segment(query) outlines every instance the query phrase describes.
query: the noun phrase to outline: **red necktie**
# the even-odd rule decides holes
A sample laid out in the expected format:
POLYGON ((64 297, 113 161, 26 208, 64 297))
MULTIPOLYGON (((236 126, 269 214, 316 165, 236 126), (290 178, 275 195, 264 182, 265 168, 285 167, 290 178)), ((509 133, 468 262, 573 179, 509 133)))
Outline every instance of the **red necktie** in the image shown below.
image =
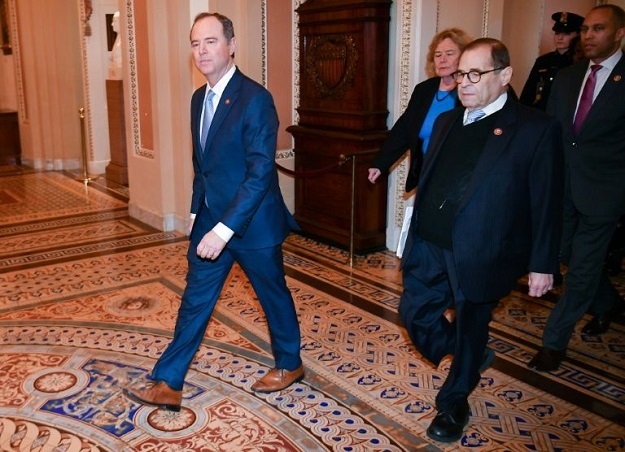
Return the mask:
POLYGON ((593 96, 596 84, 596 72, 603 66, 599 65, 591 65, 591 72, 588 77, 584 86, 580 100, 580 101, 573 125, 573 131, 577 136, 584 122, 593 103, 593 96))

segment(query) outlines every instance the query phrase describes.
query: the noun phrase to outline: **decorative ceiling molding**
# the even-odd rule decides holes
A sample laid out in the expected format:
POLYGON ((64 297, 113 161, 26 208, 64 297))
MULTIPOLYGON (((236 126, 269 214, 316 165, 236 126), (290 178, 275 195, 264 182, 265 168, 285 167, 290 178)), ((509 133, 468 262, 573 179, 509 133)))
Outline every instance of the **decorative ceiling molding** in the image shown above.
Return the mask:
POLYGON ((134 16, 134 0, 126 0, 126 17, 127 43, 126 60, 130 69, 127 73, 129 78, 130 96, 124 96, 130 100, 132 140, 132 148, 135 155, 141 156, 150 159, 154 159, 155 155, 153 150, 143 149, 141 145, 141 136, 139 99, 138 74, 136 50, 136 32, 134 16))
POLYGON ((83 143, 86 148, 83 152, 87 155, 89 161, 95 160, 93 144, 93 131, 92 113, 90 91, 90 84, 88 62, 88 55, 87 51, 88 45, 87 40, 91 35, 91 28, 89 21, 93 11, 91 0, 78 1, 79 15, 84 26, 84 32, 81 37, 81 44, 80 48, 81 52, 82 67, 81 67, 83 82, 84 113, 80 117, 84 116, 85 120, 84 129, 80 132, 85 134, 85 142, 83 143))
POLYGON ((28 115, 23 82, 24 82, 21 52, 18 30, 18 26, 16 4, 16 0, 8 0, 8 3, 4 5, 7 9, 11 47, 13 62, 15 69, 18 109, 21 121, 28 123, 28 115))
POLYGON ((292 123, 296 125, 299 121, 299 115, 297 111, 299 104, 300 94, 299 96, 300 84, 300 67, 299 63, 300 51, 299 24, 297 10, 305 0, 293 0, 293 33, 294 37, 293 42, 293 56, 292 60, 293 68, 292 66, 293 74, 293 112, 292 123))
POLYGON ((267 89, 267 31, 268 27, 267 18, 267 0, 262 0, 261 3, 261 36, 261 58, 262 72, 261 76, 262 80, 262 85, 267 89))
POLYGON ((92 0, 82 0, 82 2, 79 2, 79 8, 83 24, 83 32, 84 36, 91 36, 92 32, 90 21, 93 11, 92 0))
POLYGON ((440 26, 439 28, 440 20, 440 13, 441 5, 440 0, 437 0, 436 7, 436 25, 435 29, 437 33, 440 31, 440 26))
MULTIPOLYGON (((411 71, 414 54, 412 50, 413 10, 413 5, 411 0, 402 0, 397 2, 398 19, 400 22, 398 39, 401 55, 399 61, 400 66, 398 71, 399 83, 399 111, 396 119, 404 112, 407 107, 412 92, 411 79, 411 71)), ((404 212, 406 203, 405 196, 405 183, 409 167, 409 158, 405 158, 395 169, 396 176, 392 192, 394 193, 393 200, 389 199, 388 202, 393 202, 395 206, 393 210, 394 214, 393 222, 395 227, 401 229, 403 224, 404 212)), ((438 23, 438 7, 439 3, 437 0, 437 25, 438 23)))
POLYGON ((489 18, 490 4, 490 0, 484 0, 483 3, 482 27, 482 37, 486 37, 489 36, 489 18))

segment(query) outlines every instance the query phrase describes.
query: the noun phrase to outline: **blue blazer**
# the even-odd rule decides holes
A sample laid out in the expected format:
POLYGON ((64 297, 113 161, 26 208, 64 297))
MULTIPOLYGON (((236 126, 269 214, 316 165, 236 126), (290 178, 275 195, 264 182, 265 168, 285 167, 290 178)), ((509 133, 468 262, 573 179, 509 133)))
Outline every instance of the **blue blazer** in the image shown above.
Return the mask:
POLYGON ((262 86, 244 75, 237 68, 219 102, 207 138, 206 149, 202 148, 199 132, 203 102, 207 86, 202 86, 194 92, 191 102, 191 129, 193 144, 193 158, 194 174, 191 213, 197 213, 206 208, 209 216, 208 230, 220 221, 235 232, 228 246, 234 249, 259 249, 281 244, 292 228, 297 229, 295 221, 285 205, 279 186, 275 157, 277 142, 278 118, 271 94, 262 86))
MULTIPOLYGON (((453 253, 461 289, 471 302, 492 302, 508 294, 519 277, 529 272, 552 273, 559 271, 558 260, 562 195, 562 158, 561 129, 556 121, 537 109, 520 105, 510 94, 489 136, 474 170, 463 199, 453 221, 452 232, 453 253)), ((410 256, 411 236, 415 234, 421 197, 427 190, 427 185, 441 148, 454 123, 462 120, 464 108, 460 107, 440 115, 436 120, 421 174, 411 229, 403 256, 410 256)))

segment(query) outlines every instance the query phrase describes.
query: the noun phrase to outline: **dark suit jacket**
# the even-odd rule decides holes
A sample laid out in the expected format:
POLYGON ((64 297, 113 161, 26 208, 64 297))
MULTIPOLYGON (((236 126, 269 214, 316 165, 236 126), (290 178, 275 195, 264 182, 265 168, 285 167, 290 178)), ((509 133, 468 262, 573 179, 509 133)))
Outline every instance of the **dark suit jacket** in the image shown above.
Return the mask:
POLYGON ((275 158, 278 124, 278 118, 271 94, 263 87, 236 69, 221 98, 210 128, 204 153, 200 142, 199 129, 206 84, 194 92, 191 102, 191 127, 193 146, 194 179, 191 212, 198 213, 200 208, 207 208, 212 221, 211 228, 220 221, 236 233, 227 245, 234 249, 256 249, 274 246, 281 243, 291 230, 298 227, 284 203, 279 186, 275 158))
MULTIPOLYGON (((434 98, 439 89, 440 77, 432 77, 416 85, 412 94, 407 108, 393 126, 381 148, 374 159, 372 166, 386 172, 406 151, 410 149, 410 166, 406 181, 406 192, 416 188, 423 158, 423 142, 419 137, 419 133, 434 98)), ((456 100, 456 106, 461 105, 456 100)))
MULTIPOLYGON (((507 295, 519 277, 528 272, 553 273, 559 270, 558 257, 562 191, 561 130, 557 122, 539 110, 521 105, 509 96, 487 141, 475 168, 453 223, 452 232, 453 253, 461 289, 471 302, 491 302, 507 295)), ((454 122, 462 120, 464 108, 457 108, 440 115, 436 122, 422 171, 412 224, 404 256, 410 256, 411 236, 415 234, 421 197, 427 195, 427 184, 441 148, 454 122)))
POLYGON ((572 127, 578 96, 582 87, 583 79, 588 66, 587 61, 560 70, 553 85, 547 111, 562 123, 564 139, 566 190, 567 196, 571 196, 576 209, 586 215, 615 216, 625 213, 625 56, 623 56, 613 70, 593 104, 578 136, 573 135, 572 127))

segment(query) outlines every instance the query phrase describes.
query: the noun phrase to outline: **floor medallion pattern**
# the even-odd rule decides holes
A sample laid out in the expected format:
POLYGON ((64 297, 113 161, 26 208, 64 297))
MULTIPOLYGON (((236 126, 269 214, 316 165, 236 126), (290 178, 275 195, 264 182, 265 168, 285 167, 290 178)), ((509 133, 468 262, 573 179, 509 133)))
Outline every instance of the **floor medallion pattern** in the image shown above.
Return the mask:
MULTIPOLYGON (((625 327, 619 317, 605 336, 587 337, 577 327, 567 361, 557 373, 537 374, 525 366, 538 347, 544 321, 559 296, 558 290, 539 300, 524 295, 524 282, 496 308, 489 344, 498 354, 494 366, 486 371, 470 401, 471 421, 458 444, 433 443, 424 433, 435 414, 434 399, 450 366, 447 358, 437 369, 419 356, 396 317, 401 284, 398 260, 390 251, 355 257, 353 267, 346 252, 297 235, 290 236, 285 244, 286 280, 295 300, 302 331, 302 354, 306 370, 305 380, 275 394, 255 394, 250 386, 273 366, 265 317, 243 272, 236 266, 231 273, 203 341, 184 383, 182 409, 178 414, 140 405, 122 396, 123 387, 143 384, 171 337, 186 273, 186 238, 176 233, 160 233, 128 217, 118 198, 57 173, 28 173, 0 178, 0 450, 81 451, 416 451, 524 451, 625 451, 625 327), (42 192, 52 201, 40 211, 23 206, 42 192)), ((614 281, 624 293, 621 276, 614 281)))

